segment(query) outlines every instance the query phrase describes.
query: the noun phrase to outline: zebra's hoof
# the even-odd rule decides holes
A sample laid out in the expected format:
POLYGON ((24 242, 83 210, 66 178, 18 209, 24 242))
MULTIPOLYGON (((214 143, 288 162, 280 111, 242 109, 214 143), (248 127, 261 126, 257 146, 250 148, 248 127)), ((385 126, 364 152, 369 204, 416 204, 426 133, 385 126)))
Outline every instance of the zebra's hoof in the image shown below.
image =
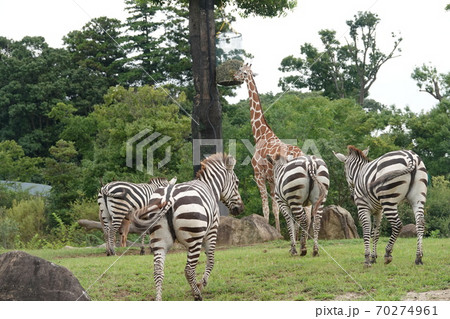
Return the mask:
POLYGON ((301 252, 300 256, 305 256, 307 254, 307 250, 306 249, 302 249, 301 252))
POLYGON ((290 251, 289 250, 291 256, 294 256, 298 254, 297 250, 295 248, 291 248, 290 251))
POLYGON ((372 264, 371 263, 365 262, 364 264, 364 268, 371 268, 372 264))
POLYGON ((198 296, 194 296, 194 300, 197 301, 202 301, 203 300, 201 295, 196 295, 198 296))
POLYGON ((372 257, 371 260, 371 264, 375 264, 376 262, 376 257, 372 257))
POLYGON ((385 260, 384 264, 388 264, 392 262, 393 257, 391 256, 385 256, 385 260))
POLYGON ((312 257, 316 257, 319 256, 319 252, 315 250, 314 250, 312 255, 314 256, 312 257))
POLYGON ((145 250, 141 249, 140 252, 141 257, 143 255, 145 255, 145 250))
POLYGON ((421 257, 417 257, 415 261, 415 264, 418 265, 423 265, 423 263, 421 257))

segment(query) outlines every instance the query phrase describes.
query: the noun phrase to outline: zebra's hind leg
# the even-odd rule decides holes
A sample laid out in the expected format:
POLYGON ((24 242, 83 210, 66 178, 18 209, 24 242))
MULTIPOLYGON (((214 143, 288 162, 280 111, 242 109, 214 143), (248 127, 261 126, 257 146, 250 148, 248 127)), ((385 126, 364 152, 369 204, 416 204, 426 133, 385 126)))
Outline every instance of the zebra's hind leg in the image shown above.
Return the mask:
POLYGON ((300 238, 301 256, 305 256, 307 253, 307 248, 308 228, 308 218, 304 208, 300 206, 300 212, 296 217, 297 222, 301 231, 300 238))
POLYGON ((293 256, 298 254, 298 253, 295 246, 296 246, 296 229, 297 227, 294 219, 295 213, 293 217, 290 213, 290 210, 288 206, 284 203, 282 202, 278 204, 281 211, 284 218, 285 218, 291 243, 291 247, 289 251, 292 257, 293 256))
POLYGON ((314 233, 314 239, 313 237, 314 243, 313 252, 313 256, 318 256, 319 254, 318 237, 320 229, 321 224, 321 220, 323 208, 323 207, 322 203, 314 217, 313 229, 314 233))
POLYGON ((394 207, 383 207, 383 213, 386 217, 390 223, 392 230, 392 232, 390 238, 386 247, 385 260, 385 264, 389 264, 392 260, 393 259, 392 254, 393 247, 402 227, 402 224, 399 218, 397 211, 397 207, 396 206, 394 207))
POLYGON ((195 300, 197 301, 201 301, 202 297, 200 289, 196 281, 196 267, 198 263, 199 258, 201 249, 201 242, 197 242, 194 246, 189 247, 187 259, 187 263, 185 269, 185 276, 190 286, 195 300))
POLYGON ((365 258, 364 267, 367 268, 371 266, 370 257, 370 247, 371 225, 371 220, 370 211, 366 208, 359 208, 358 206, 358 217, 360 221, 362 227, 365 252, 365 258))
POLYGON ((423 255, 422 244, 424 231, 425 221, 424 219, 423 204, 419 203, 421 204, 414 205, 413 208, 415 216, 416 223, 417 239, 417 244, 416 257, 415 264, 418 265, 423 265, 422 259, 423 255))
POLYGON ((156 296, 155 300, 157 301, 161 301, 162 299, 162 285, 164 278, 164 266, 166 253, 163 248, 155 251, 154 258, 154 279, 156 290, 156 296))
POLYGON ((382 216, 381 212, 380 212, 374 215, 374 224, 372 232, 372 245, 373 245, 371 257, 371 262, 372 264, 376 263, 377 255, 377 243, 379 239, 380 231, 381 220, 382 216))
POLYGON ((205 252, 207 260, 206 261, 205 273, 204 274, 202 280, 198 285, 200 292, 207 285, 209 277, 211 273, 214 266, 214 256, 217 237, 217 228, 212 231, 214 232, 210 234, 208 239, 205 243, 205 252))

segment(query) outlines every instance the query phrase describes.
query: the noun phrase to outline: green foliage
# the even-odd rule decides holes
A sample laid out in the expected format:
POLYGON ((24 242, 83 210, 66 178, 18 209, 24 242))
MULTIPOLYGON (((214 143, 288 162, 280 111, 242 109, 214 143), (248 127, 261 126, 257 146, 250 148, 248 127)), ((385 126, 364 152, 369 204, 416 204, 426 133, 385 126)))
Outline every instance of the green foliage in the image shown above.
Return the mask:
POLYGON ((0 143, 0 180, 15 181, 30 182, 41 181, 40 172, 40 164, 42 163, 42 159, 38 157, 26 157, 22 147, 13 140, 6 140, 1 142, 0 143))
POLYGON ((427 200, 425 208, 425 212, 426 234, 436 237, 436 236, 449 237, 450 235, 450 207, 448 203, 450 202, 450 182, 442 176, 432 177, 431 187, 428 188, 427 200))
POLYGON ((446 176, 447 179, 450 178, 450 158, 448 154, 450 147, 450 101, 445 99, 428 112, 413 116, 407 120, 406 125, 411 131, 409 136, 414 142, 413 150, 421 157, 425 164, 429 173, 434 176, 441 175, 446 176))
POLYGON ((441 101, 445 98, 450 98, 450 73, 446 74, 439 74, 435 66, 423 64, 421 67, 416 67, 411 75, 412 79, 416 81, 420 91, 429 93, 432 96, 439 101, 441 101))

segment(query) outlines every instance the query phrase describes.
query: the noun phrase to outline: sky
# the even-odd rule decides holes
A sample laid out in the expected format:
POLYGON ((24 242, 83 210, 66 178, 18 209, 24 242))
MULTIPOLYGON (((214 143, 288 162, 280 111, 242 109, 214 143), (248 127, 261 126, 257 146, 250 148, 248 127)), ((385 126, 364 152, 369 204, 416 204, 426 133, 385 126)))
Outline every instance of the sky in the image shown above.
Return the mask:
MULTIPOLYGON (((409 107, 417 113, 431 109, 438 102, 430 95, 419 91, 414 80, 410 76, 414 68, 426 62, 436 66, 440 73, 450 72, 450 12, 443 10, 450 0, 313 0, 298 0, 297 7, 282 17, 269 19, 260 17, 240 18, 231 26, 242 35, 242 40, 238 45, 254 56, 248 63, 252 63, 252 69, 257 75, 255 80, 260 94, 270 92, 275 93, 282 92, 277 83, 284 74, 278 70, 282 59, 288 55, 300 56, 300 46, 307 42, 317 47, 321 45, 318 33, 320 29, 331 29, 336 31, 336 37, 341 43, 345 43, 348 32, 346 21, 351 19, 359 11, 370 11, 379 15, 380 22, 377 28, 377 42, 382 51, 388 53, 393 45, 391 33, 400 34, 403 38, 400 55, 383 65, 371 90, 369 97, 387 105, 395 104, 399 108, 409 107)), ((80 30, 90 19, 101 16, 125 20, 124 0, 24 0, 18 1, 0 0, 0 35, 17 41, 26 36, 43 36, 51 47, 62 47, 62 37, 72 30, 80 30)), ((243 85, 237 89, 237 96, 234 101, 247 98, 247 88, 243 85)))

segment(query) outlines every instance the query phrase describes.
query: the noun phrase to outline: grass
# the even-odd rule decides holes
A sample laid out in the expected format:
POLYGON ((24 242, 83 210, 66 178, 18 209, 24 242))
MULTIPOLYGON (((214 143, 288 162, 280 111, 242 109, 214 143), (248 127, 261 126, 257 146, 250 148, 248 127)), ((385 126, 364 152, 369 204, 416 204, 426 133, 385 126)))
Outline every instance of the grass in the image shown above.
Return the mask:
MULTIPOLYGON (((302 257, 289 255, 289 241, 277 241, 242 247, 220 248, 216 251, 216 262, 208 285, 203 291, 204 300, 224 301, 235 300, 245 301, 290 300, 359 300, 400 300, 410 291, 420 292, 433 290, 448 289, 450 281, 450 260, 448 251, 450 239, 440 239, 426 238, 424 242, 424 266, 414 266, 416 239, 401 238, 395 243, 392 263, 388 265, 383 264, 384 247, 388 238, 381 238, 379 244, 379 262, 368 269, 363 268, 364 253, 362 240, 320 241, 321 248, 319 257, 312 257, 312 242, 308 241, 308 256, 302 257)), ((80 248, 78 249, 44 250, 27 251, 28 253, 44 258, 67 268, 73 272, 93 300, 154 300, 155 290, 153 279, 153 255, 139 256, 137 249, 130 250, 122 258, 105 256, 103 249, 80 248), (114 262, 113 266, 102 276, 105 271, 114 262)), ((183 250, 168 254, 166 259, 163 292, 163 300, 193 300, 188 284, 184 276, 186 254, 183 250)), ((204 270, 205 258, 203 254, 197 269, 199 279, 204 270)), ((119 250, 119 256, 124 250, 119 250)))

